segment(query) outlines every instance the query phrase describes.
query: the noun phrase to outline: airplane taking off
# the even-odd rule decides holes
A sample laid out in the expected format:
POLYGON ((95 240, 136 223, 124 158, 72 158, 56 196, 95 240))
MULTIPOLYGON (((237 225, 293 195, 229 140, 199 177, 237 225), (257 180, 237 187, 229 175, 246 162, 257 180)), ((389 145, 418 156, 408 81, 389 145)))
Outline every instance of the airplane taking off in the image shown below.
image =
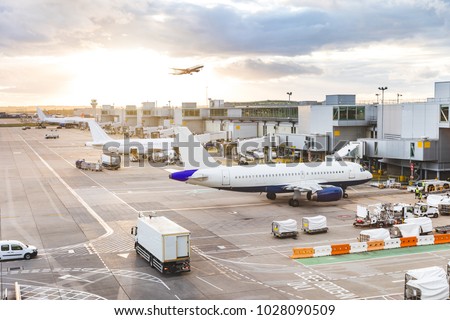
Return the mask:
POLYGON ((86 146, 95 147, 102 147, 106 151, 110 151, 109 148, 114 148, 119 154, 129 154, 131 150, 135 149, 138 154, 148 154, 149 151, 158 150, 158 151, 162 150, 170 152, 174 155, 173 146, 174 138, 141 139, 114 139, 107 135, 97 122, 93 121, 88 122, 93 141, 85 143, 86 146))
POLYGON ((192 73, 197 72, 198 72, 205 66, 201 65, 197 65, 189 68, 170 68, 175 71, 174 72, 170 74, 177 75, 182 75, 187 74, 192 75, 192 73))
POLYGON ((220 165, 211 158, 205 149, 200 146, 197 139, 191 135, 189 129, 183 127, 178 129, 179 148, 181 159, 185 164, 184 171, 173 172, 169 175, 170 179, 186 182, 191 184, 232 191, 249 192, 266 192, 267 199, 276 200, 276 193, 283 193, 294 192, 293 196, 289 201, 289 205, 299 207, 299 198, 302 192, 306 193, 308 200, 314 200, 323 202, 339 200, 348 196, 345 192, 347 187, 366 183, 372 179, 372 174, 354 162, 335 161, 337 160, 323 162, 287 164, 261 164, 253 166, 226 166, 220 165))
POLYGON ((59 125, 64 126, 67 124, 78 124, 82 122, 87 122, 95 120, 93 118, 73 117, 61 117, 63 118, 51 117, 47 116, 39 107, 36 107, 39 120, 42 123, 54 123, 59 125))

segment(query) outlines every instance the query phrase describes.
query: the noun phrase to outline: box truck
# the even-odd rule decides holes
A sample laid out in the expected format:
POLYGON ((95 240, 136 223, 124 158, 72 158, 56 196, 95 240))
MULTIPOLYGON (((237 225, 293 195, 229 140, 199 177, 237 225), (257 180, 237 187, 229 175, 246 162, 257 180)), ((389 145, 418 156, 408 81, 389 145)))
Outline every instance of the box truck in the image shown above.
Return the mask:
POLYGON ((135 237, 135 249, 137 253, 149 262, 150 266, 155 268, 162 273, 173 273, 186 272, 190 271, 190 231, 182 227, 165 217, 161 216, 138 216, 137 225, 133 227, 131 232, 135 237))

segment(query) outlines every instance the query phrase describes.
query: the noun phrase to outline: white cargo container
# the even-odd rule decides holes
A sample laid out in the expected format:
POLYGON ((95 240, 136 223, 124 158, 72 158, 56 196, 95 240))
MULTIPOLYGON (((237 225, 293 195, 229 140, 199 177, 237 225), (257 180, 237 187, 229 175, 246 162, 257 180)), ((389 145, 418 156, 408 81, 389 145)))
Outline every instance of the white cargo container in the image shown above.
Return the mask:
POLYGON ((148 217, 140 216, 137 221, 137 226, 132 229, 132 232, 135 236, 135 246, 136 252, 144 258, 150 265, 158 270, 162 273, 174 273, 190 271, 190 231, 182 227, 165 217, 148 217))
POLYGON ((286 219, 288 220, 284 220, 274 221, 272 223, 272 234, 276 237, 281 238, 292 237, 296 239, 298 234, 297 223, 297 221, 292 219, 286 219))
POLYGON ((406 300, 447 300, 449 297, 449 285, 446 273, 443 268, 437 267, 427 267, 429 268, 416 269, 407 271, 405 275, 404 298, 406 300))
POLYGON ((428 234, 432 232, 433 228, 431 219, 427 217, 418 217, 420 218, 415 218, 405 219, 404 222, 406 224, 415 224, 420 226, 420 233, 421 235, 426 234, 428 234))
POLYGON ((306 233, 310 234, 317 233, 327 232, 328 230, 326 217, 321 215, 316 215, 318 216, 307 217, 303 217, 302 220, 302 230, 306 233))

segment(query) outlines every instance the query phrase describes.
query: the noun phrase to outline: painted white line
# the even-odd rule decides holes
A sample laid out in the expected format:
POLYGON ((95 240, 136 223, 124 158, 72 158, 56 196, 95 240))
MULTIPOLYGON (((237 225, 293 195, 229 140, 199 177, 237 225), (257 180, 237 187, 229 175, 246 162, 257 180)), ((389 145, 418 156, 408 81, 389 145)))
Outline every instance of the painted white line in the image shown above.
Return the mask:
POLYGON ((99 237, 97 240, 106 237, 110 235, 114 232, 112 228, 90 207, 88 203, 87 203, 70 187, 52 167, 34 150, 22 136, 19 136, 22 140, 30 149, 41 161, 66 188, 83 206, 100 225, 105 229, 106 233, 99 237))
POLYGON ((403 279, 401 280, 395 280, 391 282, 393 283, 398 283, 406 281, 403 279))
POLYGON ((201 278, 197 276, 196 277, 196 278, 204 282, 217 289, 221 291, 222 291, 224 290, 220 288, 201 278))

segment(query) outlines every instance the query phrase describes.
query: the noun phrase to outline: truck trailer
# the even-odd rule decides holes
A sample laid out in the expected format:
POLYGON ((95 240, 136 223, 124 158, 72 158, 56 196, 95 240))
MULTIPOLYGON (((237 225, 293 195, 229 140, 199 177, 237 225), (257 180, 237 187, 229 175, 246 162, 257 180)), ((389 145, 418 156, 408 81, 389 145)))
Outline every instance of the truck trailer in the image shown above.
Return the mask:
POLYGON ((135 250, 141 256, 150 264, 150 266, 165 274, 173 273, 186 272, 190 271, 190 231, 182 227, 165 217, 161 216, 139 216, 136 227, 132 228, 131 232, 135 237, 135 250))

